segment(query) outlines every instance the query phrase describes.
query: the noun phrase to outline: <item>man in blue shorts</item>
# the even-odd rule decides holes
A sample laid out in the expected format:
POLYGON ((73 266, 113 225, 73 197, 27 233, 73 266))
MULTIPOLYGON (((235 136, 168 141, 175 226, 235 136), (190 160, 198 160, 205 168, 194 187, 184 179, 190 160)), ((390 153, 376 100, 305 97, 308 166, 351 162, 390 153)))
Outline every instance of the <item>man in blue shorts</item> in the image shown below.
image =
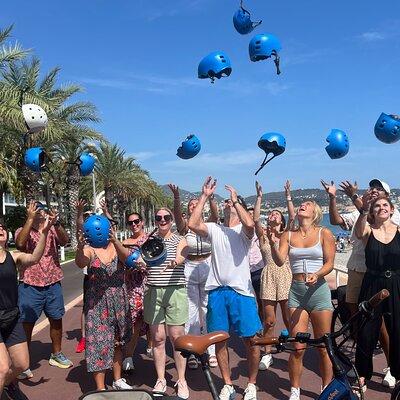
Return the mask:
MULTIPOLYGON (((215 223, 205 223, 202 217, 203 209, 209 198, 214 192, 216 187, 216 181, 208 177, 203 187, 199 201, 189 220, 189 229, 211 241, 212 249, 210 272, 206 284, 206 291, 208 291, 207 322, 207 332, 222 331, 229 332, 231 329, 242 338, 246 347, 249 370, 249 382, 244 394, 244 400, 256 400, 257 393, 256 382, 260 353, 259 346, 251 346, 250 340, 262 327, 258 314, 254 290, 251 282, 250 269, 248 254, 254 232, 254 223, 250 215, 239 201, 235 189, 229 185, 224 186, 230 193, 230 199, 225 201, 224 210, 224 225, 219 225, 215 223)), ((225 384, 220 393, 220 400, 232 400, 236 394, 231 379, 227 343, 218 343, 216 347, 216 354, 223 379, 225 384)))

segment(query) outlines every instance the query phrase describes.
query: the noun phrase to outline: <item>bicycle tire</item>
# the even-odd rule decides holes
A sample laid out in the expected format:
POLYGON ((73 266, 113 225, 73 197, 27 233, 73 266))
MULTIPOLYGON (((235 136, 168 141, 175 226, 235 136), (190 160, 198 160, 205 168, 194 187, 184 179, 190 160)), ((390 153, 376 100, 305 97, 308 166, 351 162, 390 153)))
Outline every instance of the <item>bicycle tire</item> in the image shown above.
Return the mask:
MULTIPOLYGON (((350 326, 348 331, 345 331, 344 335, 339 337, 335 339, 335 343, 337 347, 342 349, 350 359, 353 359, 355 355, 355 343, 351 335, 351 329, 350 326), (347 336, 348 338, 340 347, 339 345, 347 336)), ((331 333, 336 332, 342 328, 343 324, 341 319, 340 312, 339 308, 336 308, 333 312, 331 324, 331 333)))
POLYGON ((397 383, 391 394, 391 400, 400 400, 400 383, 397 383))

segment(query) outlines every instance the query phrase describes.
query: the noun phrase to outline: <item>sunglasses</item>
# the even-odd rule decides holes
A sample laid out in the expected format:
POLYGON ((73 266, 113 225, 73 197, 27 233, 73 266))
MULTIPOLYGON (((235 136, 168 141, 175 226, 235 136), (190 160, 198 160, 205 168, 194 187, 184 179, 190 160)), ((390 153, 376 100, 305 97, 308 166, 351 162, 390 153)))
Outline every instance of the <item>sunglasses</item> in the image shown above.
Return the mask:
POLYGON ((132 220, 128 220, 127 223, 130 226, 134 225, 133 224, 137 225, 140 224, 141 220, 142 219, 136 219, 132 220))
POLYGON ((169 222, 172 221, 172 216, 170 215, 156 215, 155 217, 155 221, 160 222, 164 219, 165 222, 169 222))
POLYGON ((380 186, 374 186, 376 185, 370 187, 371 191, 373 189, 375 189, 380 192, 385 192, 385 189, 384 188, 380 186))

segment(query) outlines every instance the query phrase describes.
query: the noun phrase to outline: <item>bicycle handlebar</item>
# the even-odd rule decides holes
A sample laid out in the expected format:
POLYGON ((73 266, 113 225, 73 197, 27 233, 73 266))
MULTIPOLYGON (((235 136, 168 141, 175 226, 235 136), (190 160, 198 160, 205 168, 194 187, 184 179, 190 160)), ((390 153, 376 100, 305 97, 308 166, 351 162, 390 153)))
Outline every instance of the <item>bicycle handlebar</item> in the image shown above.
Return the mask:
MULTIPOLYGON (((309 334, 302 333, 298 333, 295 337, 270 337, 256 336, 251 339, 251 345, 263 346, 266 345, 278 345, 289 342, 297 342, 313 344, 323 344, 325 336, 316 339, 312 339, 309 334)), ((352 318, 352 320, 357 317, 361 314, 369 314, 385 299, 390 295, 389 290, 383 289, 368 300, 361 303, 360 306, 359 312, 355 314, 352 318)), ((344 327, 340 331, 327 335, 331 335, 331 337, 335 337, 343 331, 344 327)))

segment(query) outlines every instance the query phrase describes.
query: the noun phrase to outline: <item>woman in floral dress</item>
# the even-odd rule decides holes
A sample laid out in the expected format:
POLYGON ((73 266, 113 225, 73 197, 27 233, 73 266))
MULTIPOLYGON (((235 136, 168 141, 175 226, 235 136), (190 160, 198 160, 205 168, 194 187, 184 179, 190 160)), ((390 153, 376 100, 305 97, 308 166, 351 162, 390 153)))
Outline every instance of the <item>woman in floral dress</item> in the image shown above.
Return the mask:
POLYGON ((114 377, 113 384, 113 389, 132 389, 121 376, 122 368, 122 346, 131 339, 132 331, 132 323, 125 282, 125 269, 119 261, 118 254, 124 254, 124 249, 121 243, 112 235, 109 244, 103 248, 94 248, 86 245, 81 234, 74 262, 81 268, 88 267, 89 283, 87 293, 87 299, 84 306, 86 341, 86 360, 88 372, 92 372, 96 383, 97 390, 105 390, 105 371, 112 368, 114 377))
MULTIPOLYGON (((152 346, 148 326, 143 319, 143 300, 147 279, 147 272, 146 268, 127 269, 125 277, 128 297, 132 319, 133 327, 133 335, 131 340, 127 345, 125 349, 126 357, 123 362, 123 370, 132 370, 134 367, 132 356, 134 353, 139 337, 147 333, 147 355, 152 357, 152 346)), ((144 230, 144 221, 142 216, 136 212, 129 215, 127 219, 127 223, 132 233, 131 237, 121 242, 125 247, 134 246, 141 246, 147 240, 148 236, 144 230)))

